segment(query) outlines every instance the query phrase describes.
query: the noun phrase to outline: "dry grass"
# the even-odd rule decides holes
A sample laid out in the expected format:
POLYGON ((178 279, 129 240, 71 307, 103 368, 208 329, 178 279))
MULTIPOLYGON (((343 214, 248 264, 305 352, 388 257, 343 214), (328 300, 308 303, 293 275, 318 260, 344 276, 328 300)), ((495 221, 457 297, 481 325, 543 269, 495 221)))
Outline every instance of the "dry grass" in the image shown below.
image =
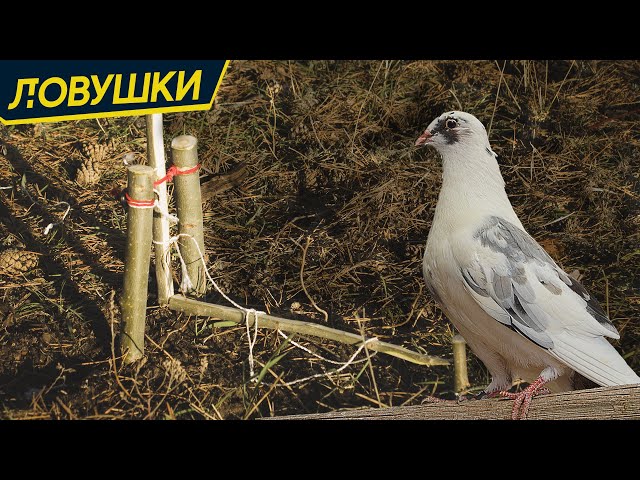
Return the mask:
MULTIPOLYGON (((525 225, 567 271, 578 270, 586 287, 599 298, 623 336, 617 345, 634 369, 640 372, 639 265, 640 189, 639 62, 487 62, 321 61, 306 62, 232 61, 212 111, 165 116, 166 142, 184 132, 199 138, 199 155, 206 172, 225 173, 244 161, 248 171, 240 186, 215 195, 205 208, 205 239, 214 277, 236 301, 283 316, 301 316, 345 330, 357 332, 450 358, 452 329, 422 286, 421 258, 438 192, 440 168, 434 151, 413 149, 413 141, 433 118, 448 109, 465 109, 491 127, 491 141, 501 163, 510 196, 525 225)), ((336 374, 292 385, 287 382, 336 368, 269 331, 258 331, 254 354, 263 382, 249 382, 247 333, 243 327, 216 326, 214 320, 188 318, 156 307, 153 292, 149 302, 146 360, 132 367, 123 367, 111 345, 120 328, 117 307, 110 305, 111 292, 121 289, 125 214, 110 191, 123 186, 125 171, 121 160, 144 161, 145 125, 139 118, 120 118, 1 128, 0 186, 15 186, 0 191, 0 243, 41 253, 41 269, 21 278, 0 277, 0 416, 10 418, 246 418, 361 407, 418 404, 430 394, 451 396, 454 372, 448 367, 423 368, 377 354, 336 374), (64 223, 45 236, 43 226, 59 220, 66 208, 64 201, 73 207, 64 223)), ((325 358, 345 362, 355 349, 328 342, 296 337, 292 339, 325 358)), ((473 356, 469 366, 472 385, 481 389, 489 380, 485 369, 473 356)), ((224 303, 215 294, 209 300, 224 303)))

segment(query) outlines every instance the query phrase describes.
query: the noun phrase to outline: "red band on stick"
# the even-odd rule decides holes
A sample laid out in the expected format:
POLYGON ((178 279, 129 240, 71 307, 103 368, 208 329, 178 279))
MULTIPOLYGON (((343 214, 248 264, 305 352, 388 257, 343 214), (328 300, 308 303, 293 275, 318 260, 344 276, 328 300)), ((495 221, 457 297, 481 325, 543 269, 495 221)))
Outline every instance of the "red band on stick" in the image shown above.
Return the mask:
POLYGON ((127 202, 127 203, 130 207, 139 208, 151 208, 155 206, 155 199, 149 200, 136 200, 130 197, 128 193, 126 191, 125 193, 125 198, 127 202))
POLYGON ((196 172, 200 168, 200 164, 198 164, 190 169, 184 170, 178 170, 178 166, 172 165, 167 171, 166 175, 154 182, 154 188, 163 183, 171 181, 175 175, 176 176, 190 174, 196 172))

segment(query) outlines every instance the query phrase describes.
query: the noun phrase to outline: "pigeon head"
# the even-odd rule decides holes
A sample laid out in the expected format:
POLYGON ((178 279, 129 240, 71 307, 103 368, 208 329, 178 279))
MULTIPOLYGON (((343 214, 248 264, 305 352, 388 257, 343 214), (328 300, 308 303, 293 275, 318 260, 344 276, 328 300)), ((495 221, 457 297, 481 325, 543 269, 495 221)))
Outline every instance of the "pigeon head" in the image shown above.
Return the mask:
POLYGON ((451 111, 441 115, 432 122, 421 136, 415 141, 415 146, 431 145, 443 154, 450 150, 458 150, 462 148, 478 146, 484 148, 489 146, 487 134, 485 127, 476 117, 468 113, 459 111, 451 111))

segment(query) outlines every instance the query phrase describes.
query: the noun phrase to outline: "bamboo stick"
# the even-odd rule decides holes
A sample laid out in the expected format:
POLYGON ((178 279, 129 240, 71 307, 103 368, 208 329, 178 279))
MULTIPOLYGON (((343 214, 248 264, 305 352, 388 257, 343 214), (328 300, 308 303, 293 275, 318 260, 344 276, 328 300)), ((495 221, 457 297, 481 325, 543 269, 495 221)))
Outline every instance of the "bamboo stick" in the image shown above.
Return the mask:
MULTIPOLYGON (((336 341, 344 344, 359 345, 368 339, 360 335, 342 331, 314 323, 288 319, 265 314, 260 314, 258 318, 258 327, 279 330, 284 332, 305 334, 336 341)), ((192 315, 207 316, 229 321, 240 324, 245 324, 245 313, 240 309, 198 301, 176 294, 169 301, 169 309, 192 315)), ((430 366, 451 364, 448 360, 411 351, 403 347, 380 341, 375 341, 367 344, 369 350, 376 351, 397 357, 417 364, 430 366)), ((255 317, 251 314, 248 319, 249 326, 253 326, 255 317)))
POLYGON ((452 338, 453 350, 454 372, 454 390, 458 393, 464 391, 470 387, 470 383, 468 378, 466 348, 466 343, 464 339, 461 335, 457 334, 452 338))
MULTIPOLYGON (((144 353, 144 336, 151 247, 153 208, 137 208, 129 207, 127 218, 127 240, 125 256, 125 265, 123 285, 123 294, 121 298, 121 307, 124 326, 121 338, 121 346, 125 363, 131 363, 141 358, 144 353)), ((154 200, 153 184, 155 173, 152 167, 141 165, 135 165, 128 168, 128 182, 127 191, 132 200, 145 201, 154 200)))
MULTIPOLYGON (((177 212, 179 220, 178 228, 180 234, 187 234, 194 237, 199 247, 201 252, 205 253, 203 225, 202 202, 198 170, 190 174, 177 175, 174 180, 177 212)), ((183 258, 186 264, 186 272, 182 271, 182 289, 184 293, 192 292, 196 295, 203 295, 206 290, 206 281, 204 268, 198 250, 191 239, 187 237, 180 237, 178 244, 183 258), (191 288, 184 282, 188 277, 192 282, 191 288)), ((180 172, 194 167, 198 164, 197 149, 197 139, 189 135, 183 135, 173 139, 171 146, 173 163, 180 172)))
MULTIPOLYGON (((159 306, 168 306, 169 299, 174 293, 174 287, 170 267, 168 263, 169 251, 168 241, 170 237, 170 226, 167 218, 154 211, 153 220, 153 235, 155 255, 155 266, 159 306)), ((163 136, 162 114, 148 114, 146 118, 147 146, 147 164, 154 168, 156 173, 156 178, 163 178, 166 174, 166 165, 163 136)), ((167 183, 163 182, 156 187, 158 194, 158 206, 164 213, 168 211, 167 183)))

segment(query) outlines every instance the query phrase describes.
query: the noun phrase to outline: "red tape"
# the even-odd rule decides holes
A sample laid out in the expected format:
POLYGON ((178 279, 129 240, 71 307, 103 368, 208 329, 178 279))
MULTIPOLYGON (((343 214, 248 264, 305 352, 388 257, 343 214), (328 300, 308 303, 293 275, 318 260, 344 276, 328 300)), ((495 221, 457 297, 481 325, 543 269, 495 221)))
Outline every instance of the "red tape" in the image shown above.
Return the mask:
POLYGON ((132 207, 137 208, 135 207, 142 208, 149 208, 154 207, 155 203, 155 199, 151 200, 136 200, 130 197, 128 193, 126 191, 125 193, 125 198, 129 206, 132 207))
POLYGON ((189 169, 180 171, 174 164, 167 171, 166 175, 154 182, 154 188, 163 183, 171 181, 175 176, 190 174, 196 172, 200 168, 200 163, 189 169))

